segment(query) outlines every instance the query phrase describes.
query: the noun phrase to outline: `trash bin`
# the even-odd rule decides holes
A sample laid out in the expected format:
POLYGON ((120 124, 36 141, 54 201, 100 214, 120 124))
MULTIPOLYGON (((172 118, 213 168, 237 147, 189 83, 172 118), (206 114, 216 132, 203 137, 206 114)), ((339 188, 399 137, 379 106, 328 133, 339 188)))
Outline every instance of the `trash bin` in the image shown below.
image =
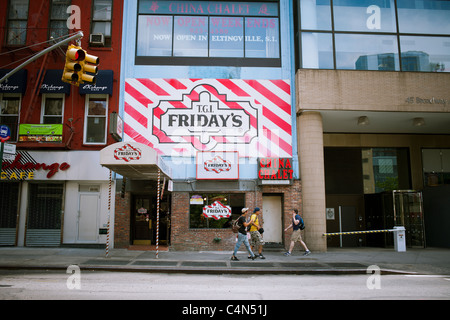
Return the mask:
POLYGON ((398 226, 394 227, 394 248, 396 252, 406 252, 406 231, 404 227, 402 226, 398 226))

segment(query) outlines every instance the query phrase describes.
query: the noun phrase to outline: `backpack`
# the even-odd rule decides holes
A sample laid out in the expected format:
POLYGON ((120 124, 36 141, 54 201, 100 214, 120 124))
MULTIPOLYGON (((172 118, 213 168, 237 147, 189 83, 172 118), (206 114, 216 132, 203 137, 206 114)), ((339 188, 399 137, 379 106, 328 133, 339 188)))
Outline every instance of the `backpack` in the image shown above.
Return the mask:
POLYGON ((300 230, 304 230, 305 229, 305 225, 303 220, 300 216, 300 221, 298 225, 300 230))
POLYGON ((232 229, 233 233, 238 233, 240 226, 238 223, 239 219, 239 218, 235 220, 232 223, 232 229))
POLYGON ((303 220, 302 218, 299 224, 299 226, 300 230, 304 230, 305 229, 305 225, 303 220))

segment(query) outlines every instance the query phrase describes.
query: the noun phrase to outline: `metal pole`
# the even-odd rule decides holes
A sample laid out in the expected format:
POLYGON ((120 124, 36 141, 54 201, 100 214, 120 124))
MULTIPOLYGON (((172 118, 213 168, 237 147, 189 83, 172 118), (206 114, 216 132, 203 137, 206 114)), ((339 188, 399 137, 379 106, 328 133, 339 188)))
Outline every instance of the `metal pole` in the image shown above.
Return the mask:
POLYGON ((108 213, 107 228, 107 232, 106 251, 106 258, 110 257, 109 256, 109 252, 110 236, 110 218, 111 200, 111 192, 112 176, 112 172, 110 169, 109 176, 109 186, 108 205, 108 213))
MULTIPOLYGON (((339 206, 339 232, 342 233, 342 220, 341 213, 342 213, 341 206, 339 206)), ((340 246, 342 249, 342 234, 340 236, 340 246)))
POLYGON ((83 37, 83 33, 84 32, 80 31, 74 35, 51 46, 39 52, 35 55, 14 69, 8 73, 2 78, 0 80, 0 84, 25 66, 34 61, 43 55, 73 40, 75 40, 83 37))
POLYGON ((160 185, 161 171, 159 167, 158 169, 157 188, 157 222, 156 241, 156 259, 160 258, 159 257, 159 222, 160 204, 160 185))

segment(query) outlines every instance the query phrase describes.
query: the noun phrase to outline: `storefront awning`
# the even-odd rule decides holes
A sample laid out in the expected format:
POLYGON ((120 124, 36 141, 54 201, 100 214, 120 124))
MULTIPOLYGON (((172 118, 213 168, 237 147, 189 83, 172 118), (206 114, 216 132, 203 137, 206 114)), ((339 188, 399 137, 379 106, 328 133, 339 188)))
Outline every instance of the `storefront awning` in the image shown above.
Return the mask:
POLYGON ((171 169, 156 151, 152 148, 146 145, 135 142, 118 142, 102 149, 100 152, 100 164, 121 175, 127 178, 135 180, 157 180, 158 169, 161 169, 161 178, 166 177, 171 179, 171 169))
POLYGON ((96 76, 96 84, 87 84, 87 83, 80 85, 79 90, 79 94, 107 94, 112 95, 113 89, 113 70, 99 70, 96 76))
POLYGON ((62 74, 62 70, 47 70, 45 74, 44 78, 39 91, 41 94, 46 93, 59 93, 70 94, 70 90, 71 88, 69 83, 66 83, 61 80, 62 74))
MULTIPOLYGON (((0 93, 18 93, 25 94, 25 93, 27 86, 27 69, 23 69, 16 72, 16 73, 11 76, 5 81, 0 84, 0 93)), ((0 79, 4 77, 5 75, 11 71, 12 70, 6 69, 0 69, 0 79)))

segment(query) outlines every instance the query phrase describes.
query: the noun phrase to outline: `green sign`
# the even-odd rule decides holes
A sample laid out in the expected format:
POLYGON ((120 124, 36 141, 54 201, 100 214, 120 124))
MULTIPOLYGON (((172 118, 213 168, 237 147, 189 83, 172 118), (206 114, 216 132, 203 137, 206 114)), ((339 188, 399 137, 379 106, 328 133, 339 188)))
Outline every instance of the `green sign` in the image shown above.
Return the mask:
POLYGON ((20 124, 19 129, 19 141, 24 142, 31 142, 35 141, 40 142, 62 142, 63 126, 62 124, 20 124))

